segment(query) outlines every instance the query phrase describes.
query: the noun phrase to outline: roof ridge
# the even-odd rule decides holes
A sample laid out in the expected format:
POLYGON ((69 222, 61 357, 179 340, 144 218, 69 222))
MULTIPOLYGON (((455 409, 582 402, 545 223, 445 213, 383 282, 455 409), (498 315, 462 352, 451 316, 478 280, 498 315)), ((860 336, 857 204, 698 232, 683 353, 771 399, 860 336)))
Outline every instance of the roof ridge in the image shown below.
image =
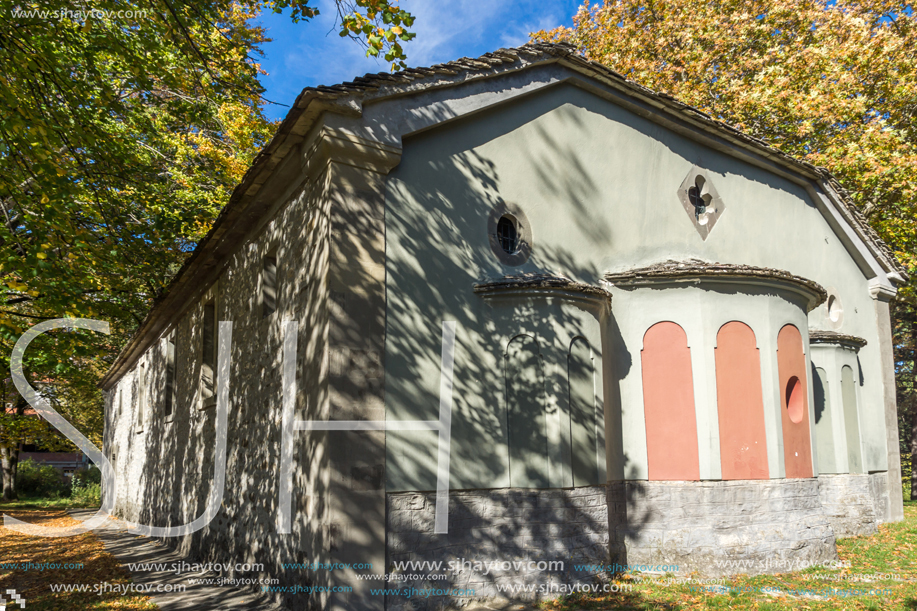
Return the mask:
POLYGON ((775 161, 813 181, 819 181, 839 210, 843 218, 867 245, 871 245, 872 255, 904 281, 908 276, 889 247, 870 226, 849 195, 829 172, 785 153, 777 148, 667 94, 657 92, 634 81, 604 64, 585 58, 574 45, 566 42, 539 42, 490 51, 476 58, 462 58, 426 67, 414 67, 391 73, 370 73, 336 85, 308 87, 303 89, 271 139, 257 155, 215 220, 212 226, 157 299, 131 339, 99 384, 106 389, 121 369, 146 347, 141 338, 162 327, 166 302, 178 300, 175 296, 189 269, 197 265, 207 250, 214 251, 226 231, 232 227, 233 215, 244 199, 255 194, 304 132, 295 126, 313 101, 338 104, 370 92, 383 97, 388 87, 394 89, 392 95, 417 93, 420 87, 411 90, 397 89, 401 85, 431 81, 430 88, 461 84, 465 75, 489 73, 496 75, 503 66, 522 63, 521 69, 546 61, 558 61, 571 70, 585 72, 592 78, 611 80, 626 89, 623 93, 650 103, 664 113, 752 150, 757 154, 775 161))

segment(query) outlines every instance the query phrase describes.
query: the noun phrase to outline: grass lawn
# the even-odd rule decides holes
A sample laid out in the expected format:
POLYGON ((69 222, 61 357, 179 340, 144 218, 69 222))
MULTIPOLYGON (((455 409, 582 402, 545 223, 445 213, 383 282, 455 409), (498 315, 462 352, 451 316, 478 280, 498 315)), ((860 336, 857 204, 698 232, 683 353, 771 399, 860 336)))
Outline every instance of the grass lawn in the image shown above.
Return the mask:
MULTIPOLYGON (((111 554, 106 553, 101 542, 91 533, 71 537, 49 538, 28 536, 0 527, 0 596, 11 588, 24 598, 28 610, 36 611, 121 610, 156 610, 156 606, 149 601, 149 597, 133 594, 123 595, 110 591, 100 596, 90 590, 98 584, 124 585, 130 583, 130 575, 111 554), (82 568, 47 568, 43 570, 25 570, 21 567, 9 568, 9 563, 56 564, 82 564, 82 568), (81 593, 56 593, 51 591, 51 584, 88 584, 90 591, 81 593)), ((69 516, 59 504, 69 505, 69 498, 58 501, 41 502, 29 500, 0 504, 0 512, 25 521, 55 527, 73 526, 78 522, 69 516)), ((20 606, 7 603, 8 611, 19 611, 20 606)))
POLYGON ((703 586, 649 584, 636 582, 633 576, 625 575, 612 583, 632 586, 629 591, 598 596, 572 596, 545 603, 545 609, 562 611, 599 610, 629 610, 652 611, 718 609, 773 611, 840 609, 879 611, 914 611, 917 607, 917 502, 905 502, 905 521, 882 526, 876 535, 838 540, 837 545, 840 561, 849 562, 850 567, 841 569, 811 568, 802 571, 769 576, 725 578, 725 587, 717 587, 718 591, 705 591, 703 586), (855 581, 852 577, 877 574, 898 573, 900 580, 855 581), (840 596, 831 589, 847 591, 840 596), (879 589, 883 593, 868 593, 879 589))
MULTIPOLYGON (((44 510, 51 509, 62 509, 83 507, 85 506, 74 502, 71 498, 66 497, 51 499, 40 497, 26 497, 22 496, 19 500, 6 502, 0 502, 0 512, 8 512, 12 510, 19 510, 40 509, 44 510)), ((98 503, 96 503, 93 507, 98 507, 98 503)))

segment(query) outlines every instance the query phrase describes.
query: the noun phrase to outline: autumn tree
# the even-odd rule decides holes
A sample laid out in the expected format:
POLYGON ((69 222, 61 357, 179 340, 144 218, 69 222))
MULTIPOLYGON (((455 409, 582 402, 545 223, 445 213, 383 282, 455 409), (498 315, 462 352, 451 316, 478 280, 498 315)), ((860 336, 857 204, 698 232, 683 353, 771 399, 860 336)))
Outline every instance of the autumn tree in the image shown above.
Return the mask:
MULTIPOLYGON (((85 317, 109 320, 113 335, 56 333, 29 349, 40 354, 27 365, 31 380, 60 388, 52 396, 69 398, 73 419, 92 429, 82 431, 90 437, 101 434, 101 396, 93 384, 209 227, 259 150, 268 142, 276 126, 264 117, 259 58, 266 33, 251 22, 263 10, 288 13, 294 21, 308 20, 319 13, 312 0, 142 0, 128 4, 115 0, 76 3, 54 0, 31 3, 0 1, 0 279, 0 379, 9 379, 9 354, 16 339, 37 320, 64 317, 85 317)), ((362 42, 369 55, 383 56, 395 66, 404 66, 403 42, 411 39, 412 16, 389 0, 335 0, 340 33, 362 42)), ((15 479, 16 451, 23 436, 10 431, 26 429, 18 401, 8 398, 0 428, 0 443, 5 479, 15 479)))
MULTIPOLYGON (((908 423, 901 432, 913 459, 917 459, 917 398, 914 394, 913 364, 917 338, 917 188, 917 18, 908 3, 883 0, 608 0, 600 4, 584 4, 574 19, 574 27, 536 32, 533 39, 574 43, 588 59, 595 60, 656 91, 667 93, 792 155, 829 169, 843 184, 875 230, 889 244, 912 278, 899 292, 895 336, 899 355, 911 358, 908 368, 899 364, 899 407, 908 423)), ((910 498, 917 499, 917 485, 913 485, 910 498)))

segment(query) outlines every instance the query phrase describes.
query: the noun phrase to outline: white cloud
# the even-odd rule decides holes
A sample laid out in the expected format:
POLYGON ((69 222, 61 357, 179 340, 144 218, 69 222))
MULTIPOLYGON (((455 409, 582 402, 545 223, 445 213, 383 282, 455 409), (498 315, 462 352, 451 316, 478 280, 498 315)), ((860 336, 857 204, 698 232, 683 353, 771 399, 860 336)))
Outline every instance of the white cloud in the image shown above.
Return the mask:
MULTIPOLYGON (((527 42, 529 32, 553 27, 569 21, 578 4, 577 0, 401 0, 400 6, 416 16, 412 29, 418 36, 405 45, 409 66, 425 66, 445 62, 464 56, 474 56, 503 47, 517 46, 527 42)), ((271 75, 263 79, 267 98, 290 105, 303 87, 336 84, 370 72, 388 72, 389 64, 383 60, 365 57, 365 48, 353 40, 339 37, 336 25, 336 6, 333 0, 319 0, 320 16, 309 23, 292 24, 287 16, 268 14, 261 19, 274 41, 265 45, 266 59, 263 65, 271 75)), ((280 116, 284 111, 276 107, 268 111, 271 116, 280 116)))
POLYGON ((517 46, 526 43, 530 32, 545 28, 555 27, 570 16, 563 14, 565 6, 571 3, 558 0, 551 2, 532 0, 438 0, 434 2, 427 0, 402 0, 401 6, 417 16, 414 28, 418 35, 406 49, 411 64, 420 66, 449 61, 461 56, 474 56, 503 47, 517 46))

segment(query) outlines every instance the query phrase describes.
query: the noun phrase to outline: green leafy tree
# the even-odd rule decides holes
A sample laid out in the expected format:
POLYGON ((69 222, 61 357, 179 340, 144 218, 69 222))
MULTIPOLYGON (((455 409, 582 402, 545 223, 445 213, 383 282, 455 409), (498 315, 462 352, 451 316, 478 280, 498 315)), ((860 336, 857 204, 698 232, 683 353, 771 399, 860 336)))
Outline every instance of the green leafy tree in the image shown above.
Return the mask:
MULTIPOLYGON (((35 342, 26 374, 58 389, 53 395, 92 438, 101 434, 101 399, 94 383, 191 251, 204 235, 259 150, 268 142, 277 126, 264 117, 259 58, 266 33, 251 22, 263 9, 287 13, 295 21, 312 19, 319 11, 309 0, 142 0, 128 4, 118 0, 24 3, 0 0, 0 273, 0 375, 8 374, 10 350, 18 337, 37 320, 71 316, 104 319, 111 322, 113 335, 62 332, 35 342)), ((388 0, 336 0, 340 33, 363 42, 369 55, 383 56, 396 67, 405 65, 403 42, 412 39, 413 16, 388 0)), ((15 440, 29 435, 0 435, 0 451, 14 471, 18 449, 15 440)), ((6 431, 30 428, 18 409, 1 424, 6 431)))
POLYGON ((902 455, 902 471, 904 478, 903 482, 911 500, 917 500, 917 474, 913 470, 914 459, 917 455, 917 383, 917 319, 917 308, 908 302, 900 301, 894 304, 894 314, 895 326, 893 330, 897 373, 896 377, 900 451, 902 455))

